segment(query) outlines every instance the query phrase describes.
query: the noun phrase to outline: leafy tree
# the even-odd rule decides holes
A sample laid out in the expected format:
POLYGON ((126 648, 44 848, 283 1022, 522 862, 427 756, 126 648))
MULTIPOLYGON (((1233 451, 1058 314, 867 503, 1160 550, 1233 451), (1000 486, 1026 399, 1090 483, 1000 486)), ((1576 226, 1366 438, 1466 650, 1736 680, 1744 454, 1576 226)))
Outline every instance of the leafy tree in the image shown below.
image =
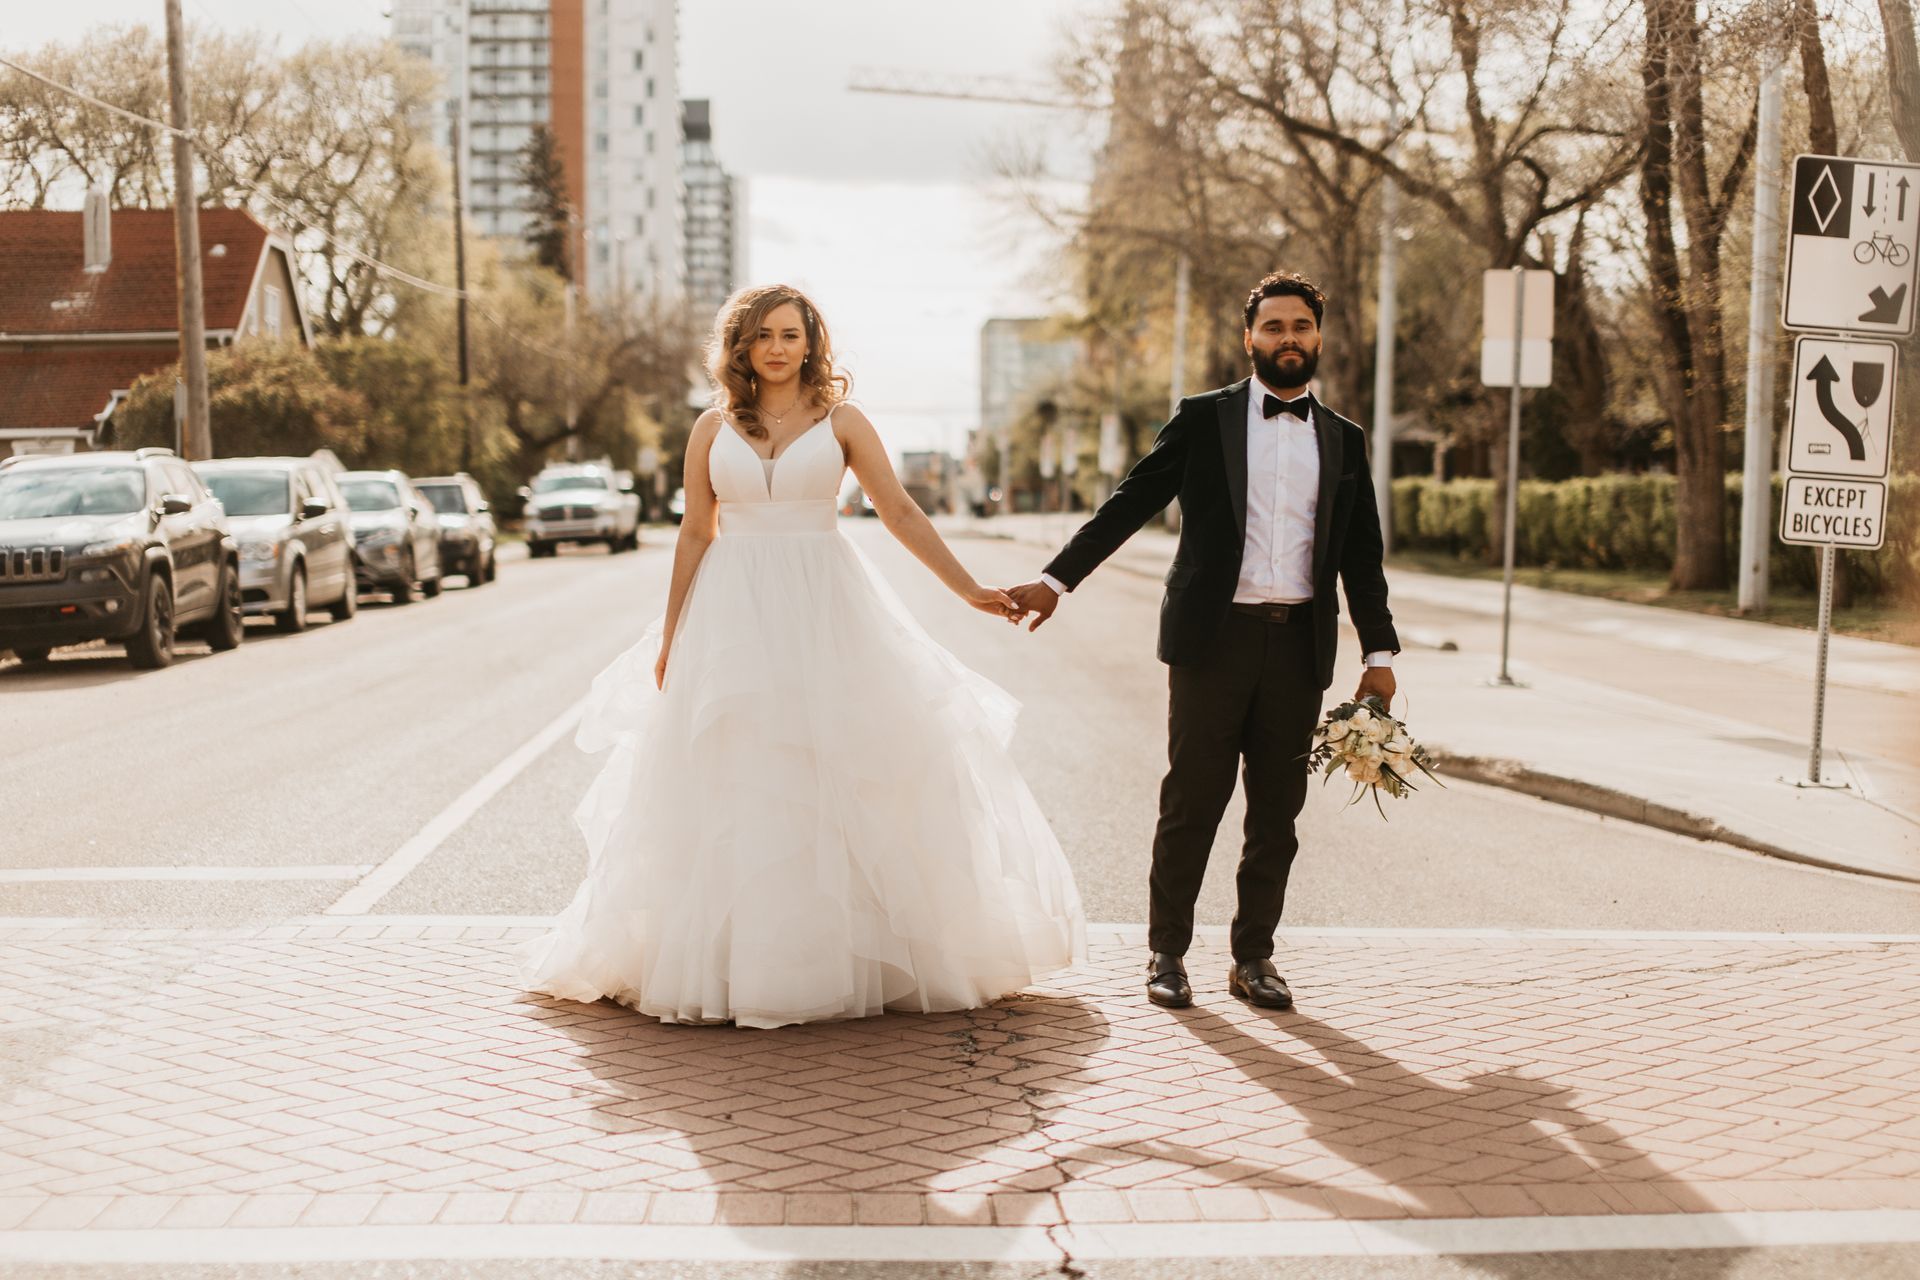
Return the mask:
POLYGON ((535 125, 519 159, 518 180, 531 191, 530 219, 524 237, 536 263, 566 280, 574 279, 570 241, 571 206, 568 198, 564 165, 555 136, 547 125, 535 125))
MULTIPOLYGON (((255 341, 208 353, 211 431, 216 456, 304 455, 321 448, 331 449, 350 465, 366 456, 368 399, 334 384, 314 352, 296 343, 255 341)), ((120 449, 174 444, 174 388, 179 375, 175 364, 140 378, 112 417, 112 445, 120 449)))

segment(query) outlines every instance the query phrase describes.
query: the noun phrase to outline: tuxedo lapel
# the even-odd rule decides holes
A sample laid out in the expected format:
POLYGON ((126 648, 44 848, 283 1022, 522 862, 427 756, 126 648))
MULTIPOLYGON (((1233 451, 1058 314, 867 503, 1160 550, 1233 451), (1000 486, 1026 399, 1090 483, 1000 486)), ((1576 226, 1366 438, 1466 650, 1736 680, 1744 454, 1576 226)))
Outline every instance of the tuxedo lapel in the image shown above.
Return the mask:
POLYGON ((1313 415, 1317 439, 1320 469, 1312 557, 1314 583, 1318 583, 1327 552, 1333 506, 1343 463, 1342 435, 1338 419, 1316 400, 1313 406, 1313 415))
POLYGON ((1237 537, 1244 548, 1247 513, 1247 420, 1250 379, 1237 384, 1217 401, 1222 452, 1237 537))

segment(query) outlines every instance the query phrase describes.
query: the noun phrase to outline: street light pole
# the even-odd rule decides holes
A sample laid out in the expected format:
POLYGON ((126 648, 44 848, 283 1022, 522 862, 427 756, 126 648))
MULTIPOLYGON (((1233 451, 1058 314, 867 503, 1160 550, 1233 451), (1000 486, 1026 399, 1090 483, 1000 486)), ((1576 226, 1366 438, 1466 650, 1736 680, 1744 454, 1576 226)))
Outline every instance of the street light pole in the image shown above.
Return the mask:
POLYGON ((1395 334, 1397 322, 1397 225, 1400 193, 1391 175, 1384 179, 1382 192, 1376 337, 1376 367, 1372 453, 1372 473, 1384 552, 1391 552, 1394 532, 1392 520, 1392 419, 1395 376, 1395 334))
POLYGON ((470 382, 470 344, 464 232, 464 200, 462 186, 461 156, 462 144, 459 100, 450 98, 448 105, 451 144, 454 239, 457 297, 456 302, 458 383, 461 389, 461 410, 465 418, 462 452, 462 470, 471 470, 475 451, 474 424, 466 392, 470 382))
POLYGON ((204 304, 191 136, 192 126, 188 93, 185 36, 180 0, 165 0, 171 124, 176 131, 173 136, 175 192, 178 321, 187 410, 183 436, 183 456, 197 461, 213 457, 208 410, 209 396, 206 363, 204 304))
POLYGON ((1779 314, 1780 256, 1781 111, 1787 60, 1777 48, 1769 55, 1774 59, 1761 84, 1754 163, 1754 202, 1742 492, 1737 605, 1742 614, 1766 609, 1769 593, 1769 556, 1771 547, 1773 446, 1772 429, 1775 390, 1774 327, 1779 314))

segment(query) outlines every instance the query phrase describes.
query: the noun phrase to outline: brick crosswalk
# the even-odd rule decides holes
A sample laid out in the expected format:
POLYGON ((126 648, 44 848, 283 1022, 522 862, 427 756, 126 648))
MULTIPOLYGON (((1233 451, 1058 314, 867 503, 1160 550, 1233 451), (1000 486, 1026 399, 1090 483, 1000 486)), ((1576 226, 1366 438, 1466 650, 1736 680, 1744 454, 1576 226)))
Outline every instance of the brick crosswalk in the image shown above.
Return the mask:
POLYGON ((516 990, 508 950, 528 929, 488 924, 302 924, 206 930, 105 930, 57 924, 0 928, 0 1231, 462 1224, 1019 1225, 1417 1219, 1920 1207, 1920 942, 1648 936, 1296 935, 1283 942, 1299 1012, 1271 1016, 1226 997, 1224 953, 1191 955, 1199 1005, 1174 1013, 1140 999, 1137 947, 1103 942, 1085 967, 984 1010, 761 1031, 663 1026, 619 1007, 558 1002, 516 990))

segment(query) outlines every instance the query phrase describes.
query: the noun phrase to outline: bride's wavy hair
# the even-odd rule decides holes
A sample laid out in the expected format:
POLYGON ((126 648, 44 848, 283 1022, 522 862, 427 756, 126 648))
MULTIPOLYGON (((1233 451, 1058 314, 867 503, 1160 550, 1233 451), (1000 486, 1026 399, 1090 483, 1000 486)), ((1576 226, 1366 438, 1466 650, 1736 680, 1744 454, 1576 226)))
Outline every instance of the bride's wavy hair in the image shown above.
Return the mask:
POLYGON ((734 293, 720 309, 706 351, 706 370, 718 394, 717 409, 754 439, 768 438, 757 405, 757 379, 750 361, 751 348, 768 314, 782 305, 791 303, 800 311, 808 352, 799 370, 802 390, 818 408, 830 408, 847 398, 851 390, 851 377, 834 367, 830 335, 818 309, 798 289, 782 284, 747 287, 734 293))

